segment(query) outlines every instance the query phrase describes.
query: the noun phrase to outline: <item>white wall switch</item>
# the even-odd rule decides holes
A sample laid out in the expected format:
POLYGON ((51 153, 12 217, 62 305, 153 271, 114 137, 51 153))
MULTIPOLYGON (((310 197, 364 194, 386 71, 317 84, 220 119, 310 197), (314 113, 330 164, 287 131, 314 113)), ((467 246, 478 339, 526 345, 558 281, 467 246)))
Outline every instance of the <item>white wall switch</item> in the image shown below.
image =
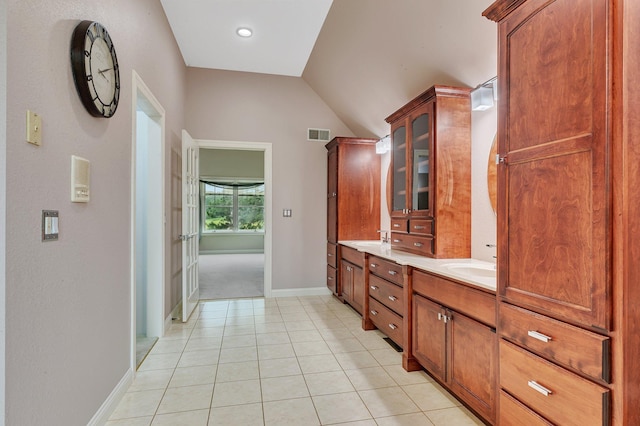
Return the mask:
POLYGON ((42 140, 42 123, 40 115, 37 114, 27 109, 26 118, 26 138, 29 143, 39 146, 41 146, 42 140))
POLYGON ((83 202, 85 203, 90 201, 90 161, 86 159, 73 155, 71 157, 71 202, 83 202))

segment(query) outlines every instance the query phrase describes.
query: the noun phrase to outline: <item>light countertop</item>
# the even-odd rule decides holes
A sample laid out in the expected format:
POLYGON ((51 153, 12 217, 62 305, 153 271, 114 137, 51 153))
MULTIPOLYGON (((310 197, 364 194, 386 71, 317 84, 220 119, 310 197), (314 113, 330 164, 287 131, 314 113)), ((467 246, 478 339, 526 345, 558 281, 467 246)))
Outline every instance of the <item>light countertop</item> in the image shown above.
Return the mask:
POLYGON ((408 265, 422 270, 467 283, 496 292, 495 264, 477 259, 434 259, 384 247, 380 240, 358 240, 356 241, 339 241, 338 243, 345 246, 383 258, 393 261, 401 265, 408 265))

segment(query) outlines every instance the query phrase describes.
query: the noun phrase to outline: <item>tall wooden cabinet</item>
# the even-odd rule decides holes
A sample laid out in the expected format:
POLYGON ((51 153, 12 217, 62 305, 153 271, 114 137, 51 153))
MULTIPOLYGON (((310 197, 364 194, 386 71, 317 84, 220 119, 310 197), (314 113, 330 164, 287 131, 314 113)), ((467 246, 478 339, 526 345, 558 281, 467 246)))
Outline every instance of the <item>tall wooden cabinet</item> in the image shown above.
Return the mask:
POLYGON ((529 418, 530 424, 640 424, 640 269, 640 151, 639 147, 640 117, 640 2, 633 0, 498 0, 483 13, 498 24, 499 57, 498 172, 498 265, 500 388, 499 424, 509 425, 529 418))
POLYGON ((392 207, 391 220, 391 242, 393 248, 436 258, 470 258, 470 221, 471 115, 469 89, 444 86, 433 86, 385 119, 391 126, 392 155, 391 186, 392 207))
POLYGON ((381 170, 380 157, 375 151, 376 139, 337 137, 326 145, 328 151, 327 196, 327 285, 336 296, 341 296, 340 275, 340 257, 338 240, 376 240, 380 238, 378 231, 380 224, 380 176, 381 170))

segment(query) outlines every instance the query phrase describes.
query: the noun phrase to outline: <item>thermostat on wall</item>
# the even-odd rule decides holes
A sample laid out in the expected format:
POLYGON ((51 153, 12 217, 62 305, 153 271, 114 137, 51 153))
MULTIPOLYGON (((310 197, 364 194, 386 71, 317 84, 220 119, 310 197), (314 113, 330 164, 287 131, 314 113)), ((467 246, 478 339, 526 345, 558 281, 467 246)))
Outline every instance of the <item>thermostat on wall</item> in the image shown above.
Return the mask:
POLYGON ((71 157, 71 202, 90 202, 90 162, 86 159, 73 155, 71 157))

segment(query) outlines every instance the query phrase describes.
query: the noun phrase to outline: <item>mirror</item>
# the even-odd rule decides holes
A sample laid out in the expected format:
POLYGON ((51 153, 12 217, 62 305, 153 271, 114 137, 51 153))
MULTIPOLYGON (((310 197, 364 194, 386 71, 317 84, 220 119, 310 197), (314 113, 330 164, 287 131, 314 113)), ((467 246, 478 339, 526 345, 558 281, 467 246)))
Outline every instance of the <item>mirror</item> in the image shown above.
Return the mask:
POLYGON ((493 140, 488 160, 487 175, 487 182, 489 197, 494 214, 497 214, 497 166, 496 162, 497 150, 497 134, 493 140))

